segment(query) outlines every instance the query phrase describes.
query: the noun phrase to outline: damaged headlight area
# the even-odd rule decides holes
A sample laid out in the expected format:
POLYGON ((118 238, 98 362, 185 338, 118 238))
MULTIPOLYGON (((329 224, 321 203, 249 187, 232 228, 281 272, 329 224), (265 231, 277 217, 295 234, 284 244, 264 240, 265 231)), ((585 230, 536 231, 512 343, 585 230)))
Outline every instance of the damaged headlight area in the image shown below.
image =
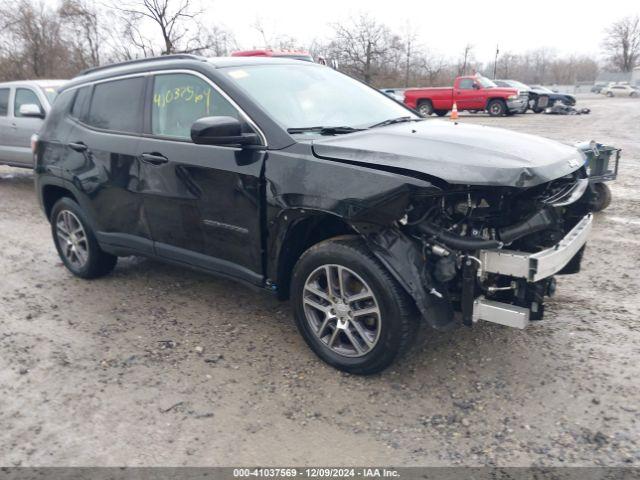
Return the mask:
POLYGON ((424 318, 435 328, 442 329, 452 326, 459 313, 464 324, 469 325, 481 320, 522 328, 531 320, 542 319, 544 312, 544 297, 553 295, 555 288, 554 274, 578 273, 587 235, 591 227, 591 206, 585 193, 589 183, 583 168, 574 173, 547 183, 526 189, 513 187, 450 187, 437 195, 413 197, 406 213, 393 228, 368 235, 369 244, 380 260, 384 262, 413 297, 424 318))

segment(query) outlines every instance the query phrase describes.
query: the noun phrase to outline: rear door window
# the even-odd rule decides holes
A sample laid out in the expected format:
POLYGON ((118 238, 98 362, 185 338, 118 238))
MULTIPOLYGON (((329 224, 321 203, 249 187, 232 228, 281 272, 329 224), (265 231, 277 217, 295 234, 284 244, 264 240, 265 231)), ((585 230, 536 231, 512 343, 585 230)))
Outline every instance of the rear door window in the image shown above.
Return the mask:
POLYGON ((8 111, 9 99, 10 89, 8 88, 2 88, 4 89, 0 89, 0 116, 6 117, 8 115, 8 111))
POLYGON ((240 119, 238 111, 209 83, 195 75, 181 73, 177 74, 162 74, 154 76, 153 103, 151 111, 151 133, 158 136, 173 137, 184 139, 190 139, 190 132, 192 124, 200 118, 211 116, 230 116, 240 119))
POLYGON ((95 85, 86 122, 91 126, 102 129, 126 133, 140 133, 142 129, 142 115, 141 110, 145 81, 145 77, 130 78, 105 82, 95 85))

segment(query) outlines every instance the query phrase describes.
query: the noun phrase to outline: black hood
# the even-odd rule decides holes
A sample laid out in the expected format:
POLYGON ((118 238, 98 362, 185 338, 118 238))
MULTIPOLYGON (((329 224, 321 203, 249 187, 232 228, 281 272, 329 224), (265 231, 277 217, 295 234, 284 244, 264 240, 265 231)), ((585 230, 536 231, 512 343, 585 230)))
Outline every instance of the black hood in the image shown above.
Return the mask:
POLYGON ((575 148, 541 137, 497 128, 434 120, 419 121, 376 128, 355 133, 318 139, 312 142, 313 153, 320 158, 351 162, 367 165, 410 170, 438 178, 450 184, 531 187, 567 175, 584 165, 584 155, 575 148))

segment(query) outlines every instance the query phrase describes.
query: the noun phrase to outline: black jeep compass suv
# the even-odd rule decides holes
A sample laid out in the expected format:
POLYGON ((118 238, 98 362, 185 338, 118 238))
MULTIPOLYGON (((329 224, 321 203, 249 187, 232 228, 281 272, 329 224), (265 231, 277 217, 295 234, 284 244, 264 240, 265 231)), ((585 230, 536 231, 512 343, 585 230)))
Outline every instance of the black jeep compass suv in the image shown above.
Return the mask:
POLYGON ((110 273, 121 255, 143 255, 221 275, 274 292, 282 299, 290 298, 298 328, 310 347, 324 360, 338 368, 361 375, 380 371, 406 350, 420 322, 439 330, 483 320, 519 328, 543 317, 543 298, 553 293, 555 274, 577 272, 591 224, 589 193, 583 154, 574 148, 542 138, 492 128, 419 118, 414 112, 380 92, 327 67, 293 60, 243 57, 220 58, 174 55, 96 68, 78 76, 62 88, 35 144, 37 192, 51 226, 56 249, 67 268, 78 277, 93 278, 110 273))

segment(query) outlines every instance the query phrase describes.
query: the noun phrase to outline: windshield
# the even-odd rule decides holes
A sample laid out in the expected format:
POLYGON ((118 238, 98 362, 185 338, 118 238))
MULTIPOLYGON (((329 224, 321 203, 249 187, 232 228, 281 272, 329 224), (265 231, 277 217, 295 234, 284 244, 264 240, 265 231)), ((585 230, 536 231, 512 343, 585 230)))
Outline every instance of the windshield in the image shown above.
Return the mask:
POLYGON ((494 88, 498 86, 492 81, 487 78, 479 76, 476 79, 477 82, 480 83, 483 88, 494 88))
POLYGON ((51 86, 41 86, 40 88, 45 95, 49 103, 49 104, 53 104, 54 101, 57 95, 57 87, 51 86))
POLYGON ((330 68, 301 62, 300 66, 288 65, 258 65, 227 69, 225 73, 284 128, 337 127, 365 128, 390 119, 401 117, 419 118, 384 94, 330 68))
POLYGON ((535 86, 537 87, 533 87, 537 90, 548 93, 554 93, 553 91, 545 87, 541 86, 535 86))
POLYGON ((508 81, 509 86, 516 88, 520 90, 529 90, 530 88, 525 84, 518 81, 510 80, 512 81, 508 81))

